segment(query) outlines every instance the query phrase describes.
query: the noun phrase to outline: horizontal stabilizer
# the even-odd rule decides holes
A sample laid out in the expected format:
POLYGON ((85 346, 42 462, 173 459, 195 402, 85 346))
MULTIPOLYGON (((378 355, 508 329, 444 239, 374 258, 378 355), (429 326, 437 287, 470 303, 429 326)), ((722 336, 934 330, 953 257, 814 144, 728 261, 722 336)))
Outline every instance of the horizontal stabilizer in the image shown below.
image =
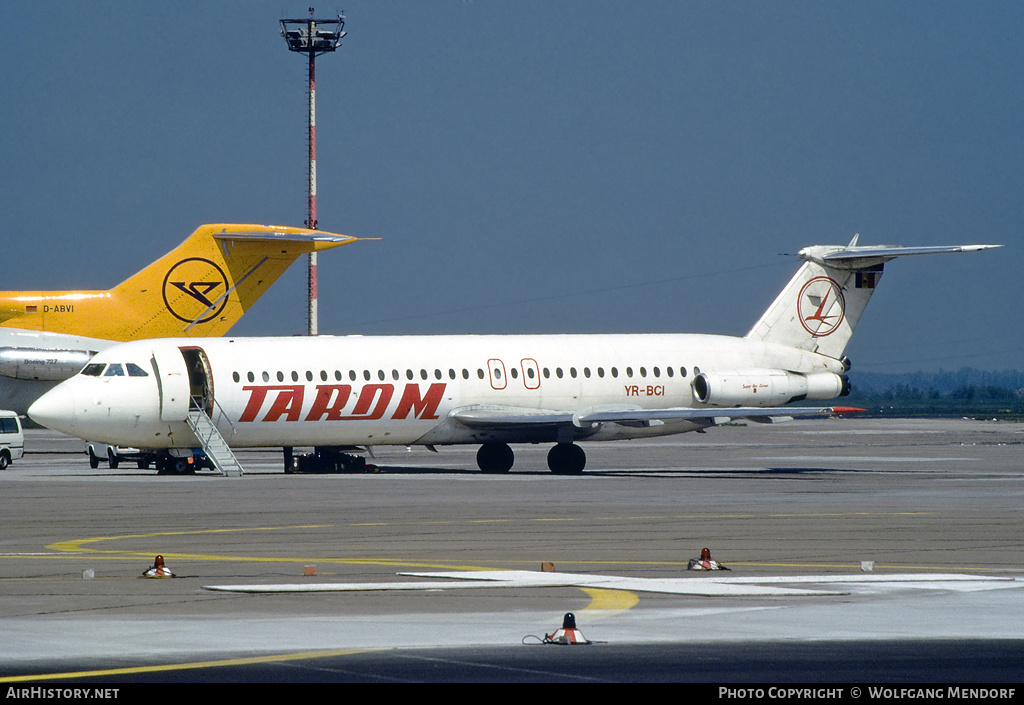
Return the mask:
POLYGON ((308 244, 310 250, 325 250, 360 240, 380 238, 361 238, 322 231, 288 227, 266 226, 268 229, 254 230, 230 230, 226 227, 220 232, 213 233, 212 237, 217 240, 237 240, 264 243, 283 242, 291 244, 308 244))
POLYGON ((900 246, 856 246, 856 236, 851 244, 845 247, 837 246, 813 246, 802 249, 798 255, 803 259, 839 269, 862 269, 883 263, 902 256, 974 252, 1002 247, 1002 245, 969 245, 908 247, 900 246))

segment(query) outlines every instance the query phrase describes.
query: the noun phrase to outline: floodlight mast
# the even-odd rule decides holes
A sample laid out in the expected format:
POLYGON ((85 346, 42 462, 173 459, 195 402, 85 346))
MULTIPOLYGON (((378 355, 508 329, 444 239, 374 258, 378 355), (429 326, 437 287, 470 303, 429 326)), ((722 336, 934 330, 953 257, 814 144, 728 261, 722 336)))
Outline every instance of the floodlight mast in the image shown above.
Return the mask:
MULTIPOLYGON (((306 224, 309 229, 317 229, 316 176, 315 65, 315 56, 335 51, 344 35, 344 17, 340 15, 333 19, 317 19, 313 17, 314 9, 309 7, 310 17, 305 19, 280 19, 281 31, 290 51, 308 55, 308 214, 306 224)), ((315 336, 318 332, 317 253, 312 251, 308 256, 308 335, 315 336)))

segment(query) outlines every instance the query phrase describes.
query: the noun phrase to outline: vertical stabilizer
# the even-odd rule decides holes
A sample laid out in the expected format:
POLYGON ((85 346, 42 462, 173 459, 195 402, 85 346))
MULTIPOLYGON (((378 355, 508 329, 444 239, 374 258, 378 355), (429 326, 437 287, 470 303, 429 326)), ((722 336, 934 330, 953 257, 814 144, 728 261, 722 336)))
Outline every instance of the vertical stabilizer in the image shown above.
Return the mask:
POLYGON ((1001 246, 995 245, 975 245, 920 247, 858 246, 856 235, 848 246, 813 246, 801 250, 799 255, 805 262, 746 337, 750 339, 791 346, 812 351, 835 358, 841 357, 857 323, 882 275, 884 263, 899 256, 977 251, 1001 246))
POLYGON ((222 336, 277 279, 299 255, 352 243, 358 238, 307 229, 268 225, 204 224, 175 249, 109 291, 0 292, 0 326, 118 341, 148 338, 222 336))

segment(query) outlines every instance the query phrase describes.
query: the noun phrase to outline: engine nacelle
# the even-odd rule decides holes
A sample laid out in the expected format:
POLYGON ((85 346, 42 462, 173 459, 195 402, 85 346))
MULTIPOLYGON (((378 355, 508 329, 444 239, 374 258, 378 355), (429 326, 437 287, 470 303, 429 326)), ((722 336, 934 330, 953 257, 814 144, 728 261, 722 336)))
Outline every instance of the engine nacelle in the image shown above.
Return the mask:
POLYGON ((761 407, 776 406, 805 399, 820 400, 849 395, 850 385, 847 377, 828 372, 803 374, 782 370, 754 369, 715 373, 700 373, 693 379, 692 386, 694 398, 701 404, 724 407, 751 406, 761 407))
POLYGON ((95 354, 96 351, 41 349, 5 347, 0 349, 0 375, 17 379, 49 381, 61 381, 76 375, 95 354))

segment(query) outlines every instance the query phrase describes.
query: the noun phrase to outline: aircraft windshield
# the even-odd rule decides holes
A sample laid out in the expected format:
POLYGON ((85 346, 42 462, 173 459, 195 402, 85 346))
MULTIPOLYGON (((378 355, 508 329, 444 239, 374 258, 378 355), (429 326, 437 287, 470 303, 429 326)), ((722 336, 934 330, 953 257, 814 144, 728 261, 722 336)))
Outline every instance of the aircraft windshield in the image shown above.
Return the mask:
POLYGON ((88 376, 97 376, 113 377, 122 376, 137 377, 148 377, 148 372, 137 364, 133 363, 111 363, 109 366, 104 363, 88 363, 82 370, 80 374, 88 376))

